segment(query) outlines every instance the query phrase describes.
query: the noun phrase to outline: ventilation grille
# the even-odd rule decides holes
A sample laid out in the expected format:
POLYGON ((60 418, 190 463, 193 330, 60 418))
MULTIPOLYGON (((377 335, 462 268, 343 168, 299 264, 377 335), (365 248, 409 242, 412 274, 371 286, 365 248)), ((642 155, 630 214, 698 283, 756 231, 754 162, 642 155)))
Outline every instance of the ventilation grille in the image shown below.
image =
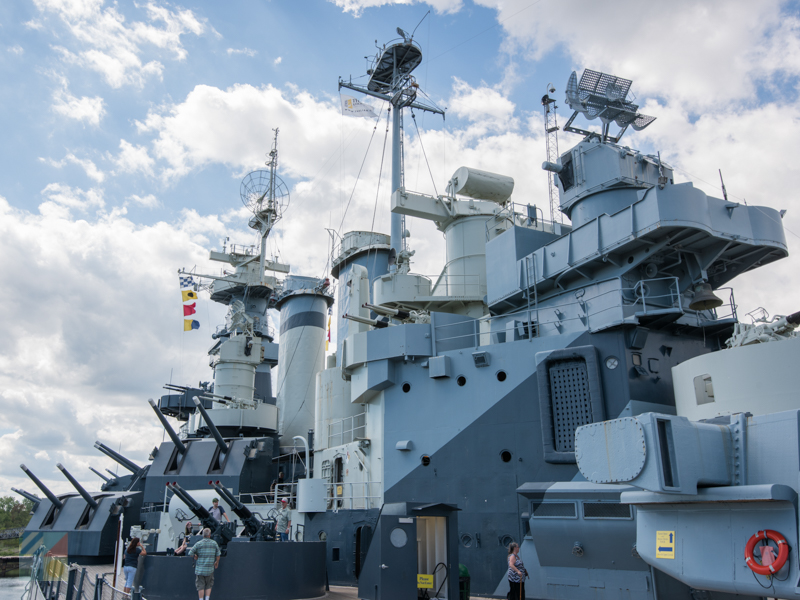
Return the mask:
POLYGON ((603 503, 583 503, 583 510, 584 518, 607 519, 631 519, 631 509, 630 505, 617 503, 605 502, 603 503))
POLYGON ((554 518, 561 517, 576 518, 576 506, 574 502, 560 503, 554 503, 543 503, 535 507, 532 511, 534 518, 554 518))
POLYGON ((574 438, 575 430, 579 427, 593 422, 587 369, 585 360, 572 360, 554 364, 549 369, 551 392, 555 450, 559 452, 574 452, 574 438))

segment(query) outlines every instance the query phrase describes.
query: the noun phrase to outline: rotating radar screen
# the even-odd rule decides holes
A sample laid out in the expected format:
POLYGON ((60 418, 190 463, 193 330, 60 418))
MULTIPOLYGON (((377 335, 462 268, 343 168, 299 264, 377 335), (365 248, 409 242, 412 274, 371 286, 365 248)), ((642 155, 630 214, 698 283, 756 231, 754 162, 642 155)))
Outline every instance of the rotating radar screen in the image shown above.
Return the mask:
POLYGON ((289 206, 289 194, 288 189, 284 182, 276 174, 273 181, 269 170, 258 170, 250 173, 243 179, 240 188, 240 195, 244 205, 257 215, 266 211, 274 211, 275 215, 279 218, 284 210, 289 206), (270 206, 270 198, 274 198, 274 204, 270 206))

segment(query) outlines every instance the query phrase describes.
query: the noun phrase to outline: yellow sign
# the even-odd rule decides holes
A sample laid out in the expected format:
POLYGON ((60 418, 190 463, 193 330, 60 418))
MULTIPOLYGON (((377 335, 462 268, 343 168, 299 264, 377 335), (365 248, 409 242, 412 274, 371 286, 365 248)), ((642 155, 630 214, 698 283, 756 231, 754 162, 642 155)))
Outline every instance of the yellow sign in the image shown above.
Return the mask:
POLYGON ((676 539, 674 531, 657 531, 656 540, 656 558, 671 559, 675 559, 675 545, 676 539))
POLYGON ((417 588, 432 589, 434 586, 434 575, 430 574, 417 574, 417 588))

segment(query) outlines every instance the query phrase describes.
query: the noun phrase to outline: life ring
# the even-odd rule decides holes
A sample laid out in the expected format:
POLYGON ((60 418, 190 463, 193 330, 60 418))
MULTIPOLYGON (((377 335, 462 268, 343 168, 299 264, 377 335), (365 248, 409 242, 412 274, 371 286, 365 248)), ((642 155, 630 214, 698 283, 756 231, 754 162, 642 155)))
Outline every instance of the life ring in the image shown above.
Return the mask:
POLYGON ((747 565, 754 573, 767 576, 777 573, 785 564, 788 558, 789 552, 789 546, 784 536, 773 530, 759 531, 750 538, 747 543, 745 549, 745 556, 747 565), (778 556, 773 563, 767 566, 757 563, 754 557, 754 550, 758 541, 768 539, 773 541, 778 545, 779 551, 778 556))

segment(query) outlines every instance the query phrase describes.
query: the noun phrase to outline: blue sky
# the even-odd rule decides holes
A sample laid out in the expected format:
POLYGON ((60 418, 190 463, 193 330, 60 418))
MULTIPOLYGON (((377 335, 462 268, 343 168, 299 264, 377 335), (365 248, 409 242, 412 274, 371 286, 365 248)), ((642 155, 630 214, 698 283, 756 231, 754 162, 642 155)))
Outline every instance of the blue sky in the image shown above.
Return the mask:
MULTIPOLYGON (((406 185, 420 192, 434 192, 421 144, 440 192, 459 165, 473 166, 515 177, 515 201, 546 206, 546 177, 539 167, 545 155, 540 98, 552 81, 560 107, 569 72, 591 68, 630 78, 643 112, 658 117, 650 129, 624 137, 628 145, 661 155, 708 194, 719 195, 717 169, 722 169, 730 197, 785 210, 791 253, 800 235, 797 148, 800 131, 800 22, 797 2, 674 1, 667 10, 639 2, 492 0, 297 0, 202 2, 67 0, 17 0, 0 4, 0 126, 4 134, 0 154, 0 273, 8 287, 0 299, 0 414, 0 453, 15 459, 0 464, 0 491, 25 483, 16 465, 23 461, 58 489, 67 489, 52 465, 61 460, 84 478, 87 465, 108 466, 90 447, 95 439, 121 446, 141 462, 162 434, 144 400, 158 395, 165 381, 188 383, 210 378, 206 355, 210 332, 225 312, 202 297, 199 303, 200 332, 182 333, 176 269, 186 267, 211 272, 206 254, 226 237, 240 244, 254 241, 239 196, 239 182, 247 172, 262 167, 275 127, 279 127, 280 172, 291 190, 291 205, 270 240, 269 249, 301 275, 323 275, 329 246, 324 227, 339 225, 344 205, 353 197, 344 230, 369 228, 377 201, 376 230, 388 231, 388 161, 380 168, 386 121, 381 120, 368 154, 374 121, 340 116, 337 78, 362 75, 376 44, 395 39, 398 25, 410 32, 430 9, 415 36, 426 58, 415 74, 423 90, 447 112, 447 119, 419 114, 420 137, 406 119, 406 185), (356 186, 356 174, 366 154, 365 168, 356 186)), ((797 311, 797 260, 793 257, 734 282, 741 313, 763 305, 773 314, 797 311)), ((409 222, 416 272, 434 275, 441 270, 444 252, 442 237, 428 223, 409 222)), ((562 152, 579 139, 564 133, 560 138, 562 152)), ((563 105, 558 115, 562 124, 569 115, 563 105)))

